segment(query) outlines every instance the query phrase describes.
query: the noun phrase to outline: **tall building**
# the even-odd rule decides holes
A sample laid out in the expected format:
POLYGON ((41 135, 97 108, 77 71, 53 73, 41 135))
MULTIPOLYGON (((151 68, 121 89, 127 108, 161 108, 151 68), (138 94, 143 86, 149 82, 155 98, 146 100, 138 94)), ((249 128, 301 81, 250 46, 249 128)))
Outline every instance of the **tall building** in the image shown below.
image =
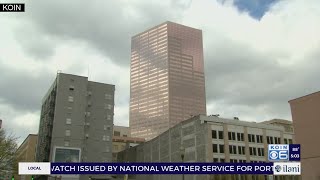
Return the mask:
POLYGON ((295 138, 298 144, 301 144, 301 166, 303 167, 302 174, 303 179, 316 180, 320 179, 320 173, 319 169, 320 165, 320 145, 319 141, 320 137, 320 133, 319 129, 320 123, 319 119, 320 115, 320 91, 315 93, 311 94, 291 100, 289 101, 290 105, 293 122, 296 138, 295 138))
POLYGON ((161 24, 132 37, 131 46, 131 62, 130 107, 130 121, 131 135, 135 137, 140 137, 148 140, 153 138, 180 122, 189 118, 193 115, 206 114, 205 82, 203 53, 202 32, 201 30, 170 22, 166 22, 161 24))
MULTIPOLYGON (((35 162, 36 145, 37 143, 38 136, 35 134, 29 134, 27 137, 19 147, 16 152, 16 157, 19 163, 20 162, 35 162)), ((15 174, 14 176, 15 180, 29 180, 31 179, 31 175, 21 175, 15 174)))
MULTIPOLYGON (((132 162, 220 162, 268 162, 268 144, 284 144, 285 141, 295 143, 293 133, 286 131, 285 127, 267 123, 259 123, 242 121, 235 119, 228 119, 211 116, 211 117, 199 115, 184 121, 176 125, 150 141, 118 153, 118 161, 121 162, 127 161, 132 162)), ((203 180, 268 180, 272 179, 272 177, 261 175, 226 175, 222 176, 218 175, 185 175, 185 179, 190 180, 192 179, 203 180)), ((143 180, 156 180, 160 179, 175 180, 181 180, 183 175, 136 175, 136 179, 143 180)), ((298 180, 300 176, 288 177, 282 176, 273 178, 273 180, 298 180)))
MULTIPOLYGON (((36 161, 41 162, 112 162, 112 141, 114 106, 114 97, 115 85, 106 84, 89 81, 87 77, 58 73, 54 82, 43 99, 41 113, 38 137, 38 141, 36 155, 36 161)), ((68 176, 69 179, 88 179, 88 176, 82 175, 68 176)), ((41 176, 40 178, 47 178, 41 176)))

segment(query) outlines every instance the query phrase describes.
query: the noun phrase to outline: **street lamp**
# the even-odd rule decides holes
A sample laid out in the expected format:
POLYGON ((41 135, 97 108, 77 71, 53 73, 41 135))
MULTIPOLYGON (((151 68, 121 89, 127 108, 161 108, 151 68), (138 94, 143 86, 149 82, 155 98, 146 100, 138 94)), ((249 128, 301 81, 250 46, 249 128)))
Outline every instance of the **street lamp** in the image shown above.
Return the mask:
MULTIPOLYGON (((182 145, 180 148, 181 159, 183 163, 184 162, 185 150, 185 149, 182 145)), ((182 180, 184 180, 184 174, 182 174, 182 180)))

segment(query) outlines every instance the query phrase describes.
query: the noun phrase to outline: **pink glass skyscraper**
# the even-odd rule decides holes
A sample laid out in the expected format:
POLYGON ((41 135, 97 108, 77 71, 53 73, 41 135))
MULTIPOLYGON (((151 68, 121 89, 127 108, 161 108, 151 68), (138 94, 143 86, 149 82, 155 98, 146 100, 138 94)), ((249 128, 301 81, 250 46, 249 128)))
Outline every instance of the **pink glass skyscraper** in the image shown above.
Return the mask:
POLYGON ((178 123, 189 118, 193 115, 206 114, 206 106, 205 83, 203 53, 202 30, 193 28, 171 22, 166 22, 161 24, 132 37, 131 48, 130 111, 130 120, 131 136, 145 138, 149 140, 162 133, 178 123))

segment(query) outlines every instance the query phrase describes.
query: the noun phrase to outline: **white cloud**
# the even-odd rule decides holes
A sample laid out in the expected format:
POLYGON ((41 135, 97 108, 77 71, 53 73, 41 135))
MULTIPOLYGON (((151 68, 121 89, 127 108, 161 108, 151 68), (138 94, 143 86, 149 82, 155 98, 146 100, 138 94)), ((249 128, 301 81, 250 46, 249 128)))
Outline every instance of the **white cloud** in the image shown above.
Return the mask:
MULTIPOLYGON (((318 33, 320 29, 320 1, 316 0, 301 1, 297 0, 286 0, 280 1, 271 8, 260 21, 253 19, 246 13, 240 12, 232 5, 232 1, 222 4, 214 0, 173 1, 114 1, 112 8, 109 7, 111 3, 99 4, 92 3, 88 9, 88 15, 84 15, 80 7, 86 7, 86 4, 80 4, 74 13, 68 8, 62 8, 58 5, 64 1, 55 1, 48 5, 37 2, 29 3, 31 12, 25 13, 32 18, 22 18, 12 17, 8 15, 0 17, 0 24, 6 24, 0 28, 0 68, 4 75, 0 77, 0 82, 10 86, 6 90, 13 93, 18 92, 19 100, 23 91, 30 93, 23 96, 33 97, 33 101, 41 103, 40 94, 44 94, 58 70, 67 73, 87 76, 89 71, 89 80, 112 84, 116 85, 115 125, 128 125, 129 101, 129 78, 130 36, 160 23, 165 19, 202 29, 204 41, 206 70, 207 102, 208 114, 219 114, 225 117, 238 116, 242 120, 259 121, 278 117, 289 119, 291 116, 287 99, 320 89, 316 69, 319 57, 320 37, 318 33), (18 91, 14 84, 19 84, 19 81, 30 80, 30 86, 18 91), (32 90, 39 84, 35 81, 43 81, 37 92, 32 90), (31 78, 20 78, 24 76, 11 77, 17 74, 21 74, 31 78), (57 9, 61 10, 61 14, 56 14, 57 9), (12 84, 12 78, 17 82, 12 84), (45 81, 39 77, 46 77, 45 81), (42 8, 43 5, 51 8, 42 8), (42 56, 33 56, 40 53, 42 56)), ((0 95, 0 115, 9 127, 24 136, 28 133, 35 133, 34 129, 38 130, 39 112, 32 108, 21 110, 7 99, 8 94, 0 95)), ((32 106, 39 106, 34 102, 32 106)))

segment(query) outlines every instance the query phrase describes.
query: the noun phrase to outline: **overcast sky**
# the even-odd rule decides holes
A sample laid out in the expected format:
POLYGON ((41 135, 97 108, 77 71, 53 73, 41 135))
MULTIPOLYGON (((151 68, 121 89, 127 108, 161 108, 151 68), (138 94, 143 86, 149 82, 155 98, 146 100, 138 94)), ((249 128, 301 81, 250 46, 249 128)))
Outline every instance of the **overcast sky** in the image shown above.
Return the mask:
POLYGON ((207 105, 207 114, 219 114, 224 117, 232 117, 236 116, 243 120, 252 121, 268 120, 274 118, 291 119, 291 115, 288 100, 320 90, 319 76, 320 58, 320 0, 286 0, 276 1, 272 0, 262 1, 226 0, 109 0, 105 1, 97 0, 87 1, 71 0, 39 1, 26 1, 26 13, 0 13, 0 117, 3 121, 3 126, 12 131, 22 140, 30 133, 37 133, 41 103, 42 98, 53 81, 58 70, 67 73, 88 76, 89 71, 89 80, 112 84, 116 85, 115 125, 128 125, 130 42, 131 36, 167 20, 198 28, 203 30, 205 62, 207 105))

